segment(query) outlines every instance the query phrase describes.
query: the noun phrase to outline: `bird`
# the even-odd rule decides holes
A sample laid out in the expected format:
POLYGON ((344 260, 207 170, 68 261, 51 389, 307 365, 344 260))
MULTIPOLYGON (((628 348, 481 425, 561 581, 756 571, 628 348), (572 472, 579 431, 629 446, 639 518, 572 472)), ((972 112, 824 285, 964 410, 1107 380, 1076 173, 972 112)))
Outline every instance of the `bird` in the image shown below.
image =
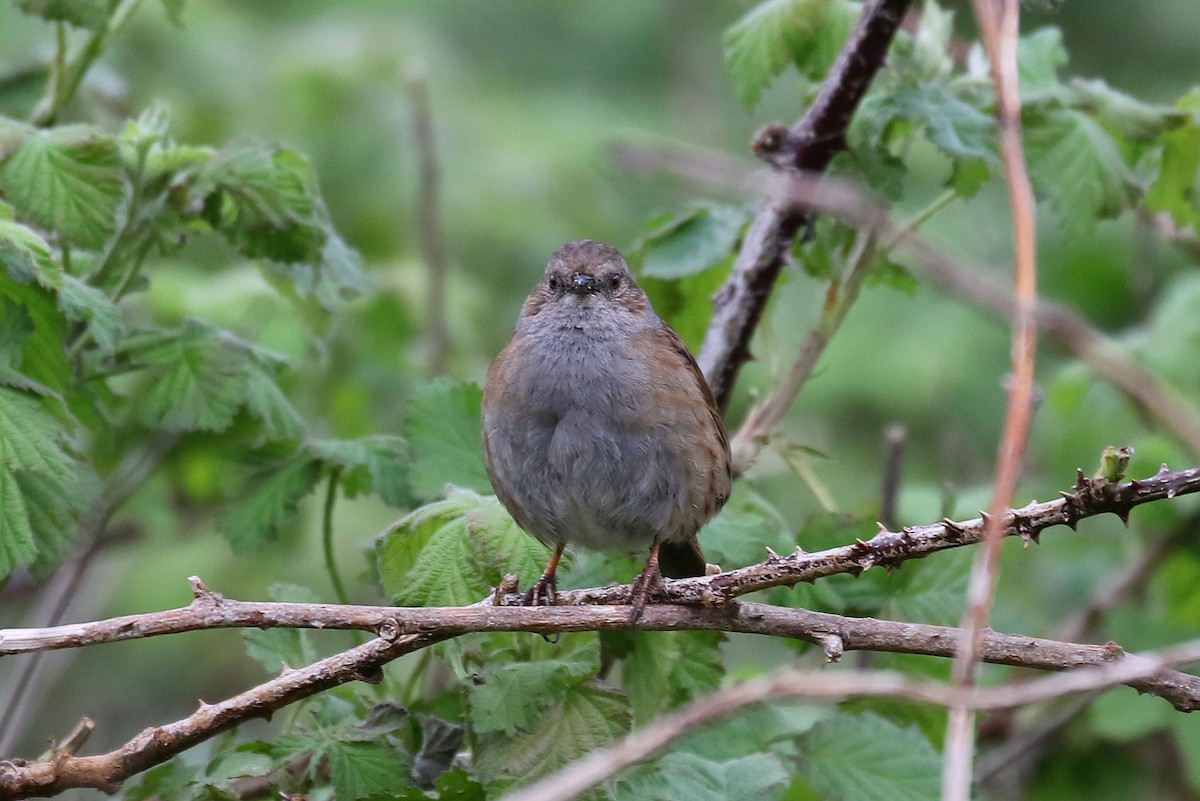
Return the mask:
POLYGON ((618 249, 592 239, 565 243, 552 254, 542 277, 524 302, 512 336, 488 368, 482 403, 482 437, 485 468, 497 497, 522 530, 554 549, 544 573, 525 595, 526 604, 554 603, 557 567, 567 544, 625 553, 650 548, 644 570, 632 581, 630 598, 636 621, 652 591, 662 588, 663 576, 674 578, 705 575, 707 566, 695 534, 726 504, 732 483, 730 445, 720 410, 698 365, 677 333, 657 315, 618 249))

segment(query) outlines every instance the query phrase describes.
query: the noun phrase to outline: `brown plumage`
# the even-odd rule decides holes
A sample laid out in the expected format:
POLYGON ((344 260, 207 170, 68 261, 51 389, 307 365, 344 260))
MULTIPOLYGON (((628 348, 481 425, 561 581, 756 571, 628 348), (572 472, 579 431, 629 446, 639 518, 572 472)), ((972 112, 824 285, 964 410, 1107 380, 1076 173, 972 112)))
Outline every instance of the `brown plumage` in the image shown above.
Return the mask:
POLYGON ((617 250, 588 239, 565 245, 553 254, 543 277, 526 300, 511 339, 489 368, 483 403, 484 461, 497 496, 524 530, 556 549, 555 557, 529 599, 538 603, 543 593, 553 594, 554 569, 565 543, 610 550, 650 550, 650 558, 635 587, 639 605, 661 572, 672 578, 704 574, 705 564, 695 533, 724 505, 731 483, 729 443, 721 417, 704 378, 678 335, 657 316, 617 250))

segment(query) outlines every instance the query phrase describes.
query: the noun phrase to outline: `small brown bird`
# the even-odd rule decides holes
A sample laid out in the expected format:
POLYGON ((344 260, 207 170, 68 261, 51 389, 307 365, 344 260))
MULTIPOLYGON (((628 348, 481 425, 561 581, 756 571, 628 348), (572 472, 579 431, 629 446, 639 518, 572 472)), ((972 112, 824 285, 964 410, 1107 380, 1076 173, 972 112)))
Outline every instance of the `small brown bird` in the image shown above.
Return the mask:
POLYGON ((499 499, 524 531, 555 549, 547 568, 527 596, 528 603, 553 602, 556 568, 566 543, 621 552, 650 547, 647 565, 634 582, 631 601, 640 611, 649 589, 666 577, 703 576, 706 565, 695 534, 725 504, 731 487, 731 456, 725 427, 706 381, 679 336, 657 315, 617 249, 588 239, 564 245, 552 255, 544 275, 525 302, 511 339, 489 368, 483 399, 483 441, 486 470, 499 499))

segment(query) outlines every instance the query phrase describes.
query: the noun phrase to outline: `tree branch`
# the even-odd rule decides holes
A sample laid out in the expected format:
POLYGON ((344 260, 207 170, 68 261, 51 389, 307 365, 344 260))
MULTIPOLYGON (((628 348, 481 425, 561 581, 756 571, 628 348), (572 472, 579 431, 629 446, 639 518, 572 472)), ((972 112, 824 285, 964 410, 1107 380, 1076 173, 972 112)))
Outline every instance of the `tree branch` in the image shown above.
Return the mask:
MULTIPOLYGON (((612 629, 732 631, 798 639, 820 645, 832 661, 849 649, 953 657, 962 631, 955 628, 845 616, 745 602, 713 607, 649 604, 635 625, 626 606, 497 607, 486 601, 468 607, 410 608, 245 602, 224 598, 193 578, 196 599, 189 607, 50 629, 1 631, 0 640, 10 652, 80 646, 193 630, 228 627, 301 627, 325 629, 362 629, 376 632, 379 638, 281 676, 218 704, 205 704, 182 720, 144 730, 122 747, 102 755, 78 757, 59 751, 46 760, 0 762, 0 800, 54 795, 70 788, 88 787, 113 792, 126 779, 224 731, 332 687, 371 676, 389 661, 460 634, 483 631, 525 631, 543 633, 612 629)), ((1165 662, 1124 652, 1115 642, 1102 645, 1077 644, 990 631, 983 638, 982 659, 997 664, 1058 671, 1087 666, 1112 666, 1106 683, 1125 683, 1143 692, 1160 696, 1182 711, 1200 710, 1200 677, 1168 669, 1165 662)), ((820 676, 840 689, 835 694, 888 694, 930 700, 905 688, 926 686, 906 679, 872 678, 848 685, 820 676)), ((929 684, 930 692, 954 699, 953 688, 929 684)), ((1020 704, 994 690, 1006 703, 990 699, 983 706, 1020 704)), ((1060 692, 1080 689, 1072 678, 1060 692)), ((818 687, 811 695, 828 695, 818 687)))
POLYGON ((632 764, 649 757, 697 726, 729 715, 752 704, 788 697, 827 698, 839 700, 849 697, 891 696, 942 706, 960 706, 976 710, 1019 705, 1046 700, 1069 693, 1091 690, 1125 682, 1132 677, 1162 669, 1163 665, 1200 659, 1200 641, 1193 642, 1124 663, 1084 669, 1015 685, 978 689, 912 679, 892 671, 851 671, 835 673, 814 673, 786 667, 772 675, 736 684, 699 699, 633 733, 615 745, 601 750, 505 797, 503 801, 568 801, 632 764))
MULTIPOLYGON (((845 131, 877 70, 881 67, 889 46, 911 0, 873 0, 865 5, 861 16, 811 106, 794 127, 773 126, 756 139, 756 153, 779 169, 823 172, 836 153, 845 147, 845 131)), ((739 370, 750 357, 749 342, 759 321, 792 239, 808 217, 807 211, 788 202, 767 202, 757 213, 746 234, 729 278, 714 297, 714 311, 697 360, 721 409, 727 408, 739 370)))

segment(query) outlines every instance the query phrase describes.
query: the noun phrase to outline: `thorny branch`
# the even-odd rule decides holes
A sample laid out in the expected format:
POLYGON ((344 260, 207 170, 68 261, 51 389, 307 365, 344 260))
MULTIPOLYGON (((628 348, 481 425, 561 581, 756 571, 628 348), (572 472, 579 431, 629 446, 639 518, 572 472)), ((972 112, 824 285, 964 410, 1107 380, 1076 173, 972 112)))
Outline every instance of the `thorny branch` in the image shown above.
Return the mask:
MULTIPOLYGON (((261 717, 328 688, 376 674, 383 663, 469 631, 514 630, 545 633, 631 627, 627 587, 610 587, 558 593, 558 607, 506 607, 520 596, 506 595, 463 608, 429 609, 242 602, 226 599, 193 579, 194 603, 181 609, 45 629, 0 630, 0 655, 84 645, 206 628, 294 626, 371 630, 374 640, 281 676, 218 704, 205 704, 183 720, 147 729, 120 748, 106 754, 78 757, 60 751, 47 760, 0 762, 0 800, 52 795, 75 786, 114 791, 125 779, 249 719, 261 717)), ((750 591, 841 573, 856 574, 872 566, 897 567, 905 560, 982 540, 985 522, 979 519, 880 532, 870 540, 811 554, 774 555, 758 565, 708 577, 667 582, 664 603, 648 605, 635 627, 644 630, 717 629, 796 638, 819 644, 831 660, 847 650, 871 650, 953 656, 961 633, 958 629, 842 616, 732 600, 750 591)), ((1200 709, 1200 678, 1125 654, 1116 644, 1081 645, 988 631, 982 640, 984 661, 1059 671, 1087 665, 1121 664, 1128 673, 1112 674, 1110 683, 1126 682, 1140 690, 1160 696, 1182 710, 1200 709)), ((1200 467, 1172 473, 1165 468, 1151 478, 1118 484, 1079 476, 1074 491, 1055 501, 1030 505, 1004 514, 1003 533, 1035 540, 1045 528, 1111 511, 1125 519, 1134 505, 1200 491, 1200 467)), ((960 698, 944 687, 944 699, 960 698)))

